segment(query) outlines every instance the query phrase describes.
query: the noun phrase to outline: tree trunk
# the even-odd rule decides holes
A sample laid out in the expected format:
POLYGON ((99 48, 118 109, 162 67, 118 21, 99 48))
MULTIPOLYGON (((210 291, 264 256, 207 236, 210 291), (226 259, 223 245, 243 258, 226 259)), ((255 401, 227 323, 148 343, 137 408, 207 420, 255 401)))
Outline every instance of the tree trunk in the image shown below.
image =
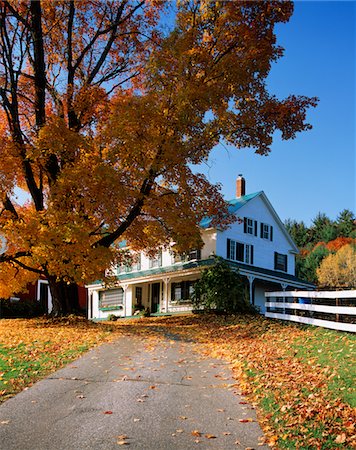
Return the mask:
POLYGON ((54 277, 48 277, 49 286, 52 298, 52 308, 51 315, 55 317, 67 315, 79 312, 78 286, 74 283, 69 284, 63 281, 59 280, 59 281, 54 277))

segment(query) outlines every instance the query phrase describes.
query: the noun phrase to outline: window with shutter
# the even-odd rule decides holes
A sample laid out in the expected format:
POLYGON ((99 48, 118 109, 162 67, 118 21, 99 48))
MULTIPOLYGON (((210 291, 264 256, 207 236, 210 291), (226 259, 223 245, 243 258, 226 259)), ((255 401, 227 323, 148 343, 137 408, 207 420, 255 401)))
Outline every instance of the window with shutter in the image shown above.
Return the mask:
POLYGON ((257 236, 257 221, 253 219, 245 217, 244 218, 244 233, 253 235, 257 236))
POLYGON ((274 262, 275 270, 279 270, 282 271, 287 272, 287 255, 278 253, 279 252, 275 252, 274 257, 274 262))
POLYGON ((231 239, 227 239, 227 259, 235 261, 243 262, 249 264, 253 264, 253 245, 244 244, 240 242, 231 239))
POLYGON ((264 223, 261 223, 260 226, 260 237, 264 239, 272 241, 273 238, 272 237, 273 230, 272 226, 264 223))

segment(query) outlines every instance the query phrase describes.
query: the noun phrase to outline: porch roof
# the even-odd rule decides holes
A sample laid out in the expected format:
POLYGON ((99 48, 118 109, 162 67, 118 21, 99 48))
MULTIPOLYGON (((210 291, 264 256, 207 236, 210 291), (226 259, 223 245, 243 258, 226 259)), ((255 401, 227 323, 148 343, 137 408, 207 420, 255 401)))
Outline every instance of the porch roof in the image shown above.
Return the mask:
POLYGON ((251 274, 256 276, 256 278, 266 276, 281 279, 282 281, 300 284, 307 286, 305 287, 315 288, 315 285, 312 283, 301 279, 293 275, 286 273, 282 272, 249 265, 242 263, 231 261, 227 261, 230 267, 233 268, 239 269, 240 271, 247 272, 251 274))
MULTIPOLYGON (((128 282, 133 281, 136 279, 141 281, 145 278, 150 278, 165 274, 177 272, 184 272, 200 268, 202 269, 212 265, 216 262, 214 258, 210 258, 203 260, 197 260, 174 264, 169 266, 165 266, 138 271, 119 274, 117 277, 119 282, 128 282)), ((229 265, 232 269, 238 269, 243 276, 252 276, 264 280, 270 280, 272 279, 278 282, 284 282, 290 285, 304 286, 306 288, 315 289, 315 284, 300 279, 293 275, 286 273, 249 265, 243 263, 231 261, 227 261, 229 265)), ((90 285, 100 284, 103 283, 99 280, 98 280, 90 285)))
POLYGON ((156 275, 174 272, 191 269, 197 268, 203 266, 208 266, 214 264, 214 259, 208 259, 204 260, 196 260, 180 263, 176 263, 172 265, 153 268, 146 270, 137 271, 133 272, 128 272, 120 274, 116 277, 120 280, 118 281, 130 280, 136 278, 141 278, 156 275))

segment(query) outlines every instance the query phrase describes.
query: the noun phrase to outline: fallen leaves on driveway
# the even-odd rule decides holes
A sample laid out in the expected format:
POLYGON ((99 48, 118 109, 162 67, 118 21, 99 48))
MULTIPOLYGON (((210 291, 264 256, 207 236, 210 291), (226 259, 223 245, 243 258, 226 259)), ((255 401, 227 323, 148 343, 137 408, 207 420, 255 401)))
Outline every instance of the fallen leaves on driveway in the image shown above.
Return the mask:
MULTIPOLYGON (((285 449, 314 448, 320 450, 338 449, 337 450, 355 449, 356 432, 355 428, 356 418, 355 408, 350 403, 355 401, 354 378, 356 380, 355 335, 317 328, 270 320, 260 316, 242 316, 226 319, 212 315, 197 316, 193 315, 167 318, 149 318, 142 320, 123 321, 118 324, 118 328, 133 332, 152 334, 156 328, 158 334, 163 334, 165 329, 169 334, 178 334, 184 339, 201 344, 198 348, 207 357, 222 358, 230 363, 237 381, 235 389, 245 395, 246 401, 241 401, 242 405, 250 403, 257 408, 259 422, 266 436, 266 441, 271 447, 285 449)), ((251 419, 240 419, 240 423, 249 423, 251 419)))

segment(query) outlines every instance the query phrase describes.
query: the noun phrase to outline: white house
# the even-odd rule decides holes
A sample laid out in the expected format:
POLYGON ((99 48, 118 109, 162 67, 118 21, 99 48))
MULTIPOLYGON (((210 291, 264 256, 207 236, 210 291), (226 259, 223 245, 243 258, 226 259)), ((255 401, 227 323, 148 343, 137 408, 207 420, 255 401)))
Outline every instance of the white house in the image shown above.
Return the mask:
POLYGON ((151 313, 171 313, 189 311, 193 308, 190 299, 195 281, 199 279, 201 271, 213 263, 213 254, 222 257, 228 261, 230 266, 239 270, 239 273, 248 279, 250 302, 258 308, 261 313, 265 313, 265 292, 278 290, 313 289, 314 285, 295 277, 295 259, 298 249, 263 191, 245 195, 245 179, 240 175, 236 182, 236 198, 230 201, 229 211, 236 215, 236 220, 226 231, 211 226, 211 219, 207 218, 200 223, 204 245, 201 250, 193 251, 183 258, 174 254, 168 249, 161 249, 156 257, 150 258, 143 253, 137 255, 136 263, 128 268, 117 267, 118 286, 109 290, 99 281, 87 286, 88 290, 88 318, 104 319, 110 314, 121 316, 132 316, 138 304, 150 309, 151 313))

